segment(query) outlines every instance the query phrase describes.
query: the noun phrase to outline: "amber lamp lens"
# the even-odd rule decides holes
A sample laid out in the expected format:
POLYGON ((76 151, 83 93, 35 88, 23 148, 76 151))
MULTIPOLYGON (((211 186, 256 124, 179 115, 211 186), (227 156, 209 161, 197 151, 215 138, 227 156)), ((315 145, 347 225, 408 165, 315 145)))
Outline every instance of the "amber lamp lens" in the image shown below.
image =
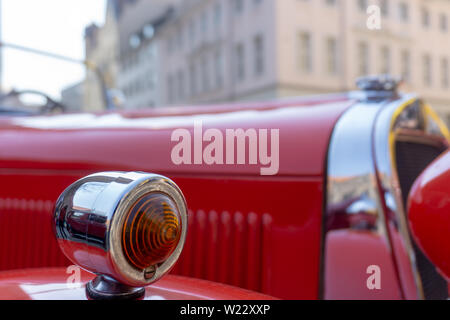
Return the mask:
POLYGON ((126 215, 122 235, 122 244, 125 256, 130 263, 135 267, 143 270, 156 264, 164 262, 174 251, 180 239, 181 233, 181 218, 176 205, 167 195, 159 193, 152 193, 142 197, 137 201, 126 215))

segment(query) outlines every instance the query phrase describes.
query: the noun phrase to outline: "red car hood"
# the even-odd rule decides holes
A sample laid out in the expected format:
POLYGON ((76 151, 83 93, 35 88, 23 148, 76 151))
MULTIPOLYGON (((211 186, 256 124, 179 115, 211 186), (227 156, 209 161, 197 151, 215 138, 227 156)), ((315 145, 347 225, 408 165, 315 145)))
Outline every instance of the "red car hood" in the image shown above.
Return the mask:
POLYGON ((226 129, 280 129, 279 156, 280 160, 278 176, 296 176, 300 175, 317 176, 323 173, 325 155, 333 127, 339 117, 353 102, 344 95, 306 98, 273 103, 187 108, 174 108, 134 112, 95 114, 78 114, 55 116, 4 118, 0 120, 0 168, 9 169, 77 170, 98 171, 104 170, 147 171, 169 174, 182 173, 223 174, 259 174, 261 167, 252 165, 229 166, 223 165, 182 165, 176 166, 171 160, 171 153, 175 143, 170 140, 174 129, 184 128, 193 132, 194 121, 201 121, 204 129, 213 128, 218 129, 225 134, 226 129))
MULTIPOLYGON (((70 275, 66 273, 66 268, 59 268, 57 269, 51 269, 21 270, 4 272, 0 273, 0 300, 87 300, 85 289, 86 283, 96 277, 92 274, 81 270, 81 281, 78 283, 67 282, 70 275)), ((156 283, 146 288, 145 300, 272 300, 275 298, 261 294, 229 286, 202 280, 169 275, 156 283)))

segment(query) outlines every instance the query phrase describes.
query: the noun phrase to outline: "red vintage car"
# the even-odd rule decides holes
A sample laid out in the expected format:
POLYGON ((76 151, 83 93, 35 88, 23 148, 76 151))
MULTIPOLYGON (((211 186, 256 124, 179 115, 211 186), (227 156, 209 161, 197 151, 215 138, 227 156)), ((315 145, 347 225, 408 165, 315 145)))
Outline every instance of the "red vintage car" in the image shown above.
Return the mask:
MULTIPOLYGON (((387 77, 373 77, 359 80, 360 92, 284 100, 273 102, 85 114, 0 118, 0 270, 0 298, 86 298, 84 287, 90 287, 92 297, 116 290, 132 295, 147 283, 141 277, 152 279, 160 268, 166 273, 174 263, 171 275, 150 286, 145 297, 182 298, 264 298, 263 294, 283 299, 448 299, 448 283, 412 237, 407 215, 407 198, 414 182, 424 169, 448 149, 450 135, 445 125, 418 95, 397 93, 397 82, 387 77), (185 225, 180 214, 177 219, 183 226, 175 233, 171 229, 169 238, 186 236, 183 253, 177 245, 179 239, 167 247, 167 252, 149 262, 136 253, 143 248, 152 249, 151 243, 139 243, 139 233, 127 244, 125 211, 142 199, 135 196, 125 209, 117 210, 126 193, 104 193, 104 184, 126 184, 142 173, 116 173, 123 172, 149 172, 170 178, 183 193, 187 203, 185 225), (64 287, 67 277, 66 268, 75 263, 99 276, 92 282, 93 275, 82 272, 82 287, 71 291, 64 287), (116 256, 118 248, 128 248, 128 254, 116 256), (148 270, 148 263, 159 266, 148 270)), ((182 203, 170 195, 159 205, 170 207, 171 202, 182 203)), ((163 248, 166 242, 153 240, 163 248)))

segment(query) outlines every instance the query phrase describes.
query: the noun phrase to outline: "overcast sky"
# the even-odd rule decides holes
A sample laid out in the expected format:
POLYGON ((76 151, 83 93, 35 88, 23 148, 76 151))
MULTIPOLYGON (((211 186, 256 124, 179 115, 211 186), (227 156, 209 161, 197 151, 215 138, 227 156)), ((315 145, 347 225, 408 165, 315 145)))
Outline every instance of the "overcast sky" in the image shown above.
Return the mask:
MULTIPOLYGON (((102 24, 104 20, 106 0, 1 0, 1 9, 2 41, 49 51, 63 55, 80 59, 84 57, 84 50, 83 35, 85 26, 93 22, 102 24)), ((4 88, 35 89, 46 91, 56 96, 60 89, 83 78, 83 68, 79 65, 75 65, 8 49, 3 51, 3 69, 2 82, 4 88)))

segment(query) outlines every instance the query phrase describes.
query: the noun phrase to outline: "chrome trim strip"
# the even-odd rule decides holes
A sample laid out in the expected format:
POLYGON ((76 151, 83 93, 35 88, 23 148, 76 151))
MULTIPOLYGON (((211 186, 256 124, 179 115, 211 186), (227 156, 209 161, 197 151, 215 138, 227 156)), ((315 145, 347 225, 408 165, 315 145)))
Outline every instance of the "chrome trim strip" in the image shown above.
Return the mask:
MULTIPOLYGON (((329 293, 328 286, 335 287, 329 281, 336 282, 340 280, 331 278, 331 268, 336 266, 329 266, 330 262, 326 260, 329 255, 328 249, 332 247, 330 243, 332 231, 347 230, 377 236, 385 246, 385 251, 389 253, 391 249, 376 181, 376 173, 373 160, 372 139, 375 120, 383 104, 375 102, 358 103, 352 107, 340 118, 333 131, 328 154, 327 191, 325 208, 324 243, 324 251, 323 298, 342 299, 329 293)), ((365 286, 365 282, 360 285, 365 286)))

